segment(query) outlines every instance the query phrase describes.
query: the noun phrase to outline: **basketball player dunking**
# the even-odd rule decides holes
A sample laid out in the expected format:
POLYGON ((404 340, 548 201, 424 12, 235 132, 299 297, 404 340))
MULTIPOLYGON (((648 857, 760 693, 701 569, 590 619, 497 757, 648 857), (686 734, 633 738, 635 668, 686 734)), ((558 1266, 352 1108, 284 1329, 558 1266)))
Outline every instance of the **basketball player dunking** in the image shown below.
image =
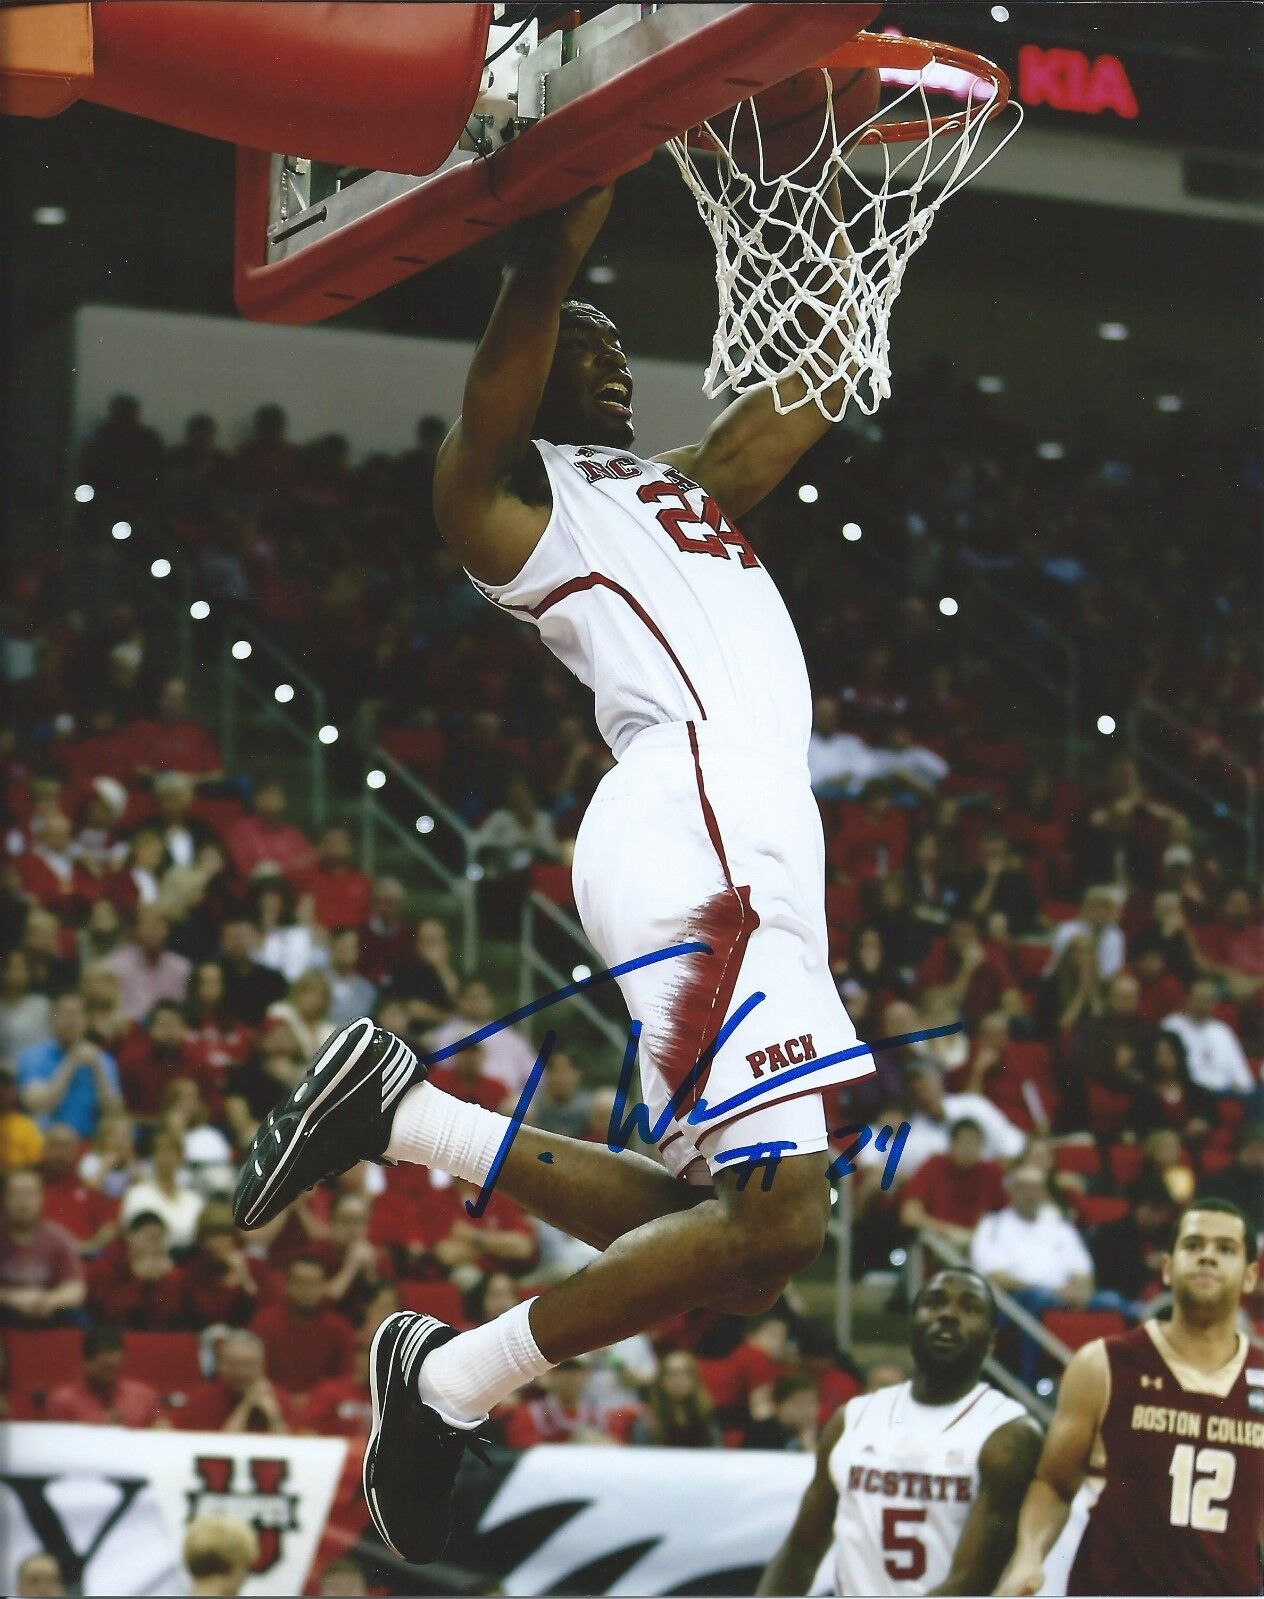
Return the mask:
POLYGON ((980 1594, 990 1592, 1014 1547, 1018 1513, 1040 1452, 1041 1434, 1022 1406, 981 1380, 981 1368, 994 1340, 997 1309, 988 1283, 969 1269, 944 1269, 927 1280, 913 1303, 910 1335, 914 1380, 851 1399, 830 1421, 818 1444, 816 1470, 786 1541, 765 1572, 756 1592, 761 1595, 807 1594, 832 1536, 835 1591, 842 1595, 980 1594))
POLYGON ((1264 1362, 1235 1324, 1240 1298, 1255 1287, 1257 1239, 1240 1211, 1224 1200, 1195 1201, 1181 1218, 1163 1270, 1174 1301, 1170 1323, 1151 1321, 1126 1334, 1087 1344, 1069 1362, 1035 1480, 1022 1507, 1016 1551, 997 1592, 1012 1595, 1037 1594, 1044 1584, 1043 1562, 1066 1521, 1073 1498, 1086 1478, 1095 1495, 1066 1590, 1079 1595, 1229 1595, 1261 1592, 1260 1544, 1264 1480, 1264 1362))
MULTIPOLYGON (((642 966, 619 979, 631 1016, 642 1021, 639 1068, 650 1116, 661 1117, 699 1059, 706 1069, 678 1099, 659 1142, 663 1164, 522 1127, 496 1181, 530 1212, 605 1252, 575 1276, 483 1326, 460 1334, 429 1317, 401 1311, 382 1324, 372 1347, 374 1426, 364 1463, 365 1498, 387 1544, 411 1560, 431 1558, 445 1541, 451 1491, 462 1450, 493 1405, 552 1367, 704 1304, 756 1314, 820 1253, 830 1209, 823 1088, 873 1070, 865 1054, 805 1074, 789 1070, 854 1048, 857 1036, 832 984, 827 961, 822 830, 805 763, 812 702, 801 646, 777 589, 732 520, 767 495, 829 426, 814 404, 781 415, 767 386, 735 400, 699 442, 648 460, 632 452, 632 382, 615 326, 594 307, 565 296, 612 203, 606 187, 536 221, 521 240, 467 377, 462 413, 438 456, 434 497, 439 528, 482 593, 508 615, 535 624, 547 646, 595 693, 597 722, 617 761, 594 795, 576 839, 572 878, 584 929, 608 968, 692 940, 707 951, 642 966), (771 1142, 786 1149, 772 1182, 738 1182, 734 1153, 771 1142), (687 1115, 703 1091, 711 1108, 757 1089, 725 1116, 691 1124, 687 1115)), ((407 1045, 364 1019, 334 1037, 287 1102, 264 1121, 242 1170, 234 1206, 241 1226, 259 1226, 314 1181, 366 1157, 421 1163, 482 1184, 505 1135, 508 1119, 437 1091, 407 1045)), ((805 393, 796 376, 782 380, 783 403, 805 393)))

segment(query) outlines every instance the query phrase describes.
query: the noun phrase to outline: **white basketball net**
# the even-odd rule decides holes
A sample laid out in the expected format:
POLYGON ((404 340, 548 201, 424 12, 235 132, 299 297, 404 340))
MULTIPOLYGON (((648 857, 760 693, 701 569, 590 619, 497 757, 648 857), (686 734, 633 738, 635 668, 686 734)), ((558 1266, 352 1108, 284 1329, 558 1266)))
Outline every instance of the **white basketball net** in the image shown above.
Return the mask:
POLYGON ((940 206, 994 158, 1022 122, 1021 107, 990 150, 975 160, 997 89, 980 79, 986 99, 968 98, 949 126, 936 130, 927 96, 927 77, 937 69, 934 62, 899 76, 916 80, 858 130, 838 131, 828 72, 823 69, 821 132, 813 152, 789 173, 767 175, 758 108, 750 99, 703 128, 715 143, 713 152, 675 138, 668 147, 694 199, 717 252, 718 322, 703 389, 712 398, 726 390, 739 393, 771 383, 776 409, 783 414, 811 401, 832 421, 840 420, 851 401, 870 416, 890 393, 889 321, 908 260, 924 241, 940 206), (920 142, 857 146, 857 136, 910 101, 919 107, 928 132, 920 142), (880 151, 881 167, 875 180, 868 182, 849 165, 860 147, 880 151), (759 148, 758 170, 748 171, 733 156, 734 141, 759 148), (777 380, 799 376, 805 392, 786 399, 777 380), (842 210, 840 218, 829 195, 835 179, 842 210))

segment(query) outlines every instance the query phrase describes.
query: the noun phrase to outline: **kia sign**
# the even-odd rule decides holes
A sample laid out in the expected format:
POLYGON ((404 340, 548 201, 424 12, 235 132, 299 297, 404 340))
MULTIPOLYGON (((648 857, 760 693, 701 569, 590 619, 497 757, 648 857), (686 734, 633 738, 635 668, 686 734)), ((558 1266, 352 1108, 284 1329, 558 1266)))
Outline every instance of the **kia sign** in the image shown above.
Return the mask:
POLYGON ((1110 112, 1126 120, 1137 119, 1139 107, 1124 65, 1116 55, 1104 54, 1091 59, 1083 51, 1026 44, 1018 50, 1018 96, 1025 106, 1047 105, 1055 110, 1090 115, 1110 112))

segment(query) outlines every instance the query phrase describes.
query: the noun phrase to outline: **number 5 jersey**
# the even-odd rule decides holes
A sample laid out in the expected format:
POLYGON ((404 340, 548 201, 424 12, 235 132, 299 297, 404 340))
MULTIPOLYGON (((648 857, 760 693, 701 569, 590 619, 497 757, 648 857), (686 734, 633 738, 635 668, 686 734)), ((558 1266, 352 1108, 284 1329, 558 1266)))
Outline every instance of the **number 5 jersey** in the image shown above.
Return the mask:
POLYGON ((1109 1395, 1091 1467, 1096 1494, 1072 1569, 1067 1592, 1080 1595, 1199 1595, 1259 1593, 1261 1577, 1258 1544, 1264 1499, 1264 1361, 1240 1334, 1237 1354, 1217 1373, 1205 1374, 1182 1362, 1168 1345, 1162 1323, 1149 1322, 1127 1334, 1103 1340, 1109 1364, 1109 1395))
POLYGON ((1000 1427, 1026 1414, 1022 1406, 982 1381, 952 1405, 926 1405, 913 1400, 911 1382, 853 1398, 846 1406, 843 1432, 830 1457, 830 1471, 838 1496, 834 1546, 837 1592, 843 1595, 922 1595, 938 1587, 948 1575, 956 1545, 979 1491, 979 1456, 988 1438, 1000 1427))

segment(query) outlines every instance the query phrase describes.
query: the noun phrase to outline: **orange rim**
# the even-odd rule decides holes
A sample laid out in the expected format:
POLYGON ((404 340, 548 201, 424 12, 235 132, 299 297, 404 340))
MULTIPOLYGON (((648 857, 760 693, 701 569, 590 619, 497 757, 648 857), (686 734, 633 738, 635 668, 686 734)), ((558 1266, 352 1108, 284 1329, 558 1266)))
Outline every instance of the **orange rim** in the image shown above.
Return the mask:
MULTIPOLYGON (((977 81, 992 84, 993 97, 968 119, 973 123, 981 114, 986 121, 997 117, 1009 103, 1011 89, 1010 78, 997 64, 968 49, 910 37, 897 37, 863 32, 813 65, 825 68, 861 68, 921 70, 934 64, 968 74, 977 81)), ((926 119, 919 119, 873 124, 856 142, 861 145, 910 142, 966 127, 966 112, 958 111, 926 119)))

